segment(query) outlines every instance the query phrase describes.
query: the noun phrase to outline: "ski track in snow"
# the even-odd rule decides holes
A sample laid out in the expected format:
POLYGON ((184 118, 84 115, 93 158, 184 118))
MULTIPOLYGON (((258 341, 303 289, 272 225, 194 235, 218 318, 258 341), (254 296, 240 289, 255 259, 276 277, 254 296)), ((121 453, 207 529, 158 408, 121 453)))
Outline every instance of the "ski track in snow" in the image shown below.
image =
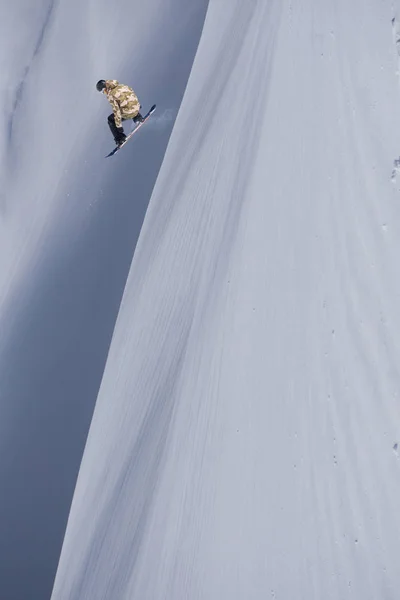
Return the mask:
POLYGON ((29 74, 33 60, 38 56, 44 40, 46 31, 49 25, 50 21, 55 5, 55 0, 51 0, 44 19, 43 24, 38 36, 38 39, 33 50, 32 56, 28 64, 24 69, 21 81, 19 83, 16 89, 12 108, 9 120, 9 134, 8 132, 9 142, 11 142, 14 119, 23 94, 25 82, 29 74))

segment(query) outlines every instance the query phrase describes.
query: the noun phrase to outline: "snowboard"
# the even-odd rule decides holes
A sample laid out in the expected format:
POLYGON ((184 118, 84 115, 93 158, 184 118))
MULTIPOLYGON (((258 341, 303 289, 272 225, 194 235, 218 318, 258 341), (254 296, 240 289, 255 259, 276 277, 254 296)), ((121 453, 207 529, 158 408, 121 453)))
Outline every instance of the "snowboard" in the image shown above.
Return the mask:
POLYGON ((131 138, 140 128, 148 119, 155 110, 156 108, 156 104, 154 104, 150 109, 143 117, 144 120, 136 125, 136 126, 127 136, 124 142, 120 145, 115 147, 105 158, 110 157, 117 153, 131 138))

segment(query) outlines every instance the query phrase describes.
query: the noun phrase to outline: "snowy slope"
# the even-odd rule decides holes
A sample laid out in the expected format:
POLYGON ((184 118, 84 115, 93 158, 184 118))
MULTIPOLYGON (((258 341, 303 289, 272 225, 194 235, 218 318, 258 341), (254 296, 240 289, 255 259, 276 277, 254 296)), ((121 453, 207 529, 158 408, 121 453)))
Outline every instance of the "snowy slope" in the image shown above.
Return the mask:
POLYGON ((397 598, 400 584, 399 460, 395 446, 399 438, 400 281, 398 263, 400 232, 399 189, 391 180, 392 165, 400 149, 398 59, 392 34, 393 2, 328 0, 317 2, 211 0, 199 49, 186 93, 149 207, 127 283, 79 475, 52 599, 202 598, 356 599, 397 598))
POLYGON ((0 599, 33 600, 50 597, 74 487, 115 321, 140 228, 188 78, 204 20, 207 0, 192 4, 182 0, 147 0, 145 9, 139 0, 34 0, 3 3, 0 22, 1 93, 0 98, 0 542, 0 599), (104 97, 95 91, 95 82, 101 77, 115 77, 134 86, 144 107, 157 101, 158 111, 144 133, 112 163, 103 158, 113 145, 106 119, 111 110, 104 97))

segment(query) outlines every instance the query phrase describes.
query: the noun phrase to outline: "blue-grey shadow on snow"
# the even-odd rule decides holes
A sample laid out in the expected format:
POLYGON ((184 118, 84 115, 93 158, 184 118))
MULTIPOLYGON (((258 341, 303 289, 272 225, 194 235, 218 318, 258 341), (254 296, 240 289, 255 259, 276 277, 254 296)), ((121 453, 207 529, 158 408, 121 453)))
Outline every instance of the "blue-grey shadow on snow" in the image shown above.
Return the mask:
MULTIPOLYGON (((9 309, 10 319, 3 337, 0 371, 0 400, 2 414, 8 416, 0 437, 0 597, 9 600, 45 599, 50 597, 77 475, 124 287, 145 213, 159 170, 173 126, 145 129, 108 163, 104 157, 113 145, 103 147, 92 146, 92 151, 99 154, 99 169, 109 169, 109 184, 102 186, 91 179, 93 174, 83 175, 75 190, 70 190, 70 198, 77 194, 82 196, 82 211, 89 210, 81 190, 90 189, 92 198, 98 196, 92 217, 80 242, 64 251, 54 238, 46 238, 42 249, 44 258, 33 279, 22 288, 9 309)), ((172 53, 169 69, 146 87, 148 98, 142 100, 142 104, 156 102, 161 113, 165 106, 177 112, 183 95, 203 25, 208 0, 203 0, 195 26, 186 31, 172 53)), ((126 82, 135 85, 128 72, 124 76, 126 82)), ((107 128, 106 118, 109 111, 106 106, 103 126, 107 128)))
POLYGON ((55 0, 51 0, 44 17, 43 23, 36 42, 29 65, 25 67, 21 80, 15 91, 13 106, 8 125, 8 138, 11 140, 14 122, 17 110, 22 98, 26 81, 30 71, 33 61, 40 51, 54 11, 55 5, 55 0))

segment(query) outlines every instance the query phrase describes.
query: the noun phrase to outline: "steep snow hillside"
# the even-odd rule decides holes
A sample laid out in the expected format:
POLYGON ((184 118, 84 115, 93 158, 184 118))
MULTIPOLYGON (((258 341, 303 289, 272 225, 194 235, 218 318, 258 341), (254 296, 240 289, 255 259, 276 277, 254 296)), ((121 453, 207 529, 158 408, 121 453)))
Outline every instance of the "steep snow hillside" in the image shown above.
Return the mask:
POLYGON ((208 1, 164 0, 58 0, 21 0, 3 4, 0 22, 1 93, 0 98, 0 564, 0 600, 42 600, 50 598, 76 479, 117 313, 143 218, 184 92, 201 33, 208 1), (145 108, 156 101, 157 112, 130 147, 111 162, 103 158, 114 147, 106 120, 112 109, 102 95, 96 93, 95 82, 100 78, 117 78, 133 86, 145 108))
POLYGON ((47 598, 73 487, 101 376, 101 383, 72 503, 52 595, 52 600, 289 599, 320 600, 397 600, 400 587, 400 366, 400 83, 399 78, 400 0, 214 0, 199 2, 150 0, 143 11, 135 1, 42 2, 29 9, 33 24, 18 46, 12 32, 27 15, 13 6, 1 40, 16 64, 6 72, 2 120, 1 207, 0 484, 1 488, 0 577, 6 599, 47 598), (102 160, 110 141, 105 122, 106 110, 93 90, 93 82, 106 75, 133 83, 146 106, 157 100, 161 116, 113 161, 102 160), (122 299, 119 304, 141 219, 151 196, 122 299), (177 118, 164 156, 175 114, 177 118))
POLYGON ((126 286, 77 483, 52 599, 245 599, 397 599, 400 586, 400 514, 397 501, 400 496, 400 312, 400 194, 393 163, 400 151, 400 92, 398 76, 397 19, 394 3, 375 0, 269 1, 210 1, 200 45, 182 104, 147 213, 126 286))

